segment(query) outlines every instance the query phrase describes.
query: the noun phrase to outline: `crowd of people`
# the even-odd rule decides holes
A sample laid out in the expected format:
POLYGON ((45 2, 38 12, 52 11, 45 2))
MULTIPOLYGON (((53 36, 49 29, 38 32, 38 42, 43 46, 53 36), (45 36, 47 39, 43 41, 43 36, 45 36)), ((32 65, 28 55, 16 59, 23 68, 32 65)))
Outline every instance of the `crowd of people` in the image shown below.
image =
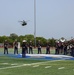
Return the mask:
MULTIPOLYGON (((65 43, 60 42, 58 43, 56 43, 55 50, 55 54, 62 54, 67 55, 68 54, 74 57, 74 44, 70 44, 63 42, 65 43)), ((22 57, 25 57, 26 55, 26 53, 33 54, 33 45, 31 40, 27 46, 27 42, 28 41, 24 40, 23 39, 21 47, 22 49, 22 57)), ((18 54, 18 41, 16 39, 13 44, 14 50, 14 54, 18 54)), ((37 44, 38 54, 42 54, 42 49, 41 51, 42 48, 40 40, 39 40, 37 44)), ((7 53, 8 55, 8 44, 7 40, 5 40, 4 45, 4 54, 6 54, 7 53)), ((46 54, 50 54, 50 47, 51 47, 50 43, 47 43, 46 48, 46 54)))
POLYGON ((74 57, 74 44, 70 44, 65 42, 63 43, 59 42, 61 43, 57 43, 56 45, 55 54, 62 54, 67 55, 68 54, 74 57))

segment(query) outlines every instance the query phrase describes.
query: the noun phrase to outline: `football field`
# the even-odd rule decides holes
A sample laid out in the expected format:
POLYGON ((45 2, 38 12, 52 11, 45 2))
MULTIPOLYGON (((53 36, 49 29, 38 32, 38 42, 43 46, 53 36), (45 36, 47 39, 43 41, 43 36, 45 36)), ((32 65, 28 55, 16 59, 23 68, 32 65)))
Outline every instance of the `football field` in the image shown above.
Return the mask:
POLYGON ((74 75, 74 61, 72 60, 50 60, 52 61, 48 60, 50 61, 44 60, 37 60, 22 58, 13 58, 2 56, 0 58, 0 75, 74 75))
POLYGON ((47 60, 49 59, 45 60, 44 60, 40 58, 41 59, 37 59, 30 57, 32 58, 18 58, 20 57, 16 58, 18 57, 12 57, 14 56, 18 56, 16 55, 11 56, 13 55, 9 54, 8 55, 6 54, 7 55, 1 54, 0 55, 0 75, 74 75, 74 60, 70 60, 60 59, 56 60, 58 59, 54 60, 47 60))

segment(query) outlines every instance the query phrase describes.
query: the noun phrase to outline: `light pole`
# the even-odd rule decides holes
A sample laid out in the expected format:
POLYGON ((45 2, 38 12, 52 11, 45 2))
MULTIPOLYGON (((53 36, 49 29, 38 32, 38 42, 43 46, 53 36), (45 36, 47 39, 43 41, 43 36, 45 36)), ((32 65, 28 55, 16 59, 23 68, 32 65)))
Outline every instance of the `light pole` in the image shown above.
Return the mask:
POLYGON ((36 0, 34 0, 34 42, 36 48, 36 0))

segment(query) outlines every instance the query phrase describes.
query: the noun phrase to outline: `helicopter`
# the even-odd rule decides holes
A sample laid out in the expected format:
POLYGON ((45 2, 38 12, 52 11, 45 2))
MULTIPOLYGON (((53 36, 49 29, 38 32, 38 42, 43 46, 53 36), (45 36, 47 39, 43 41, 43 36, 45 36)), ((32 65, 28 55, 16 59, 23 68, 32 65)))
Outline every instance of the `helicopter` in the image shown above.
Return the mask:
POLYGON ((18 21, 21 22, 22 27, 23 26, 27 25, 27 21, 23 20, 24 21, 18 21))

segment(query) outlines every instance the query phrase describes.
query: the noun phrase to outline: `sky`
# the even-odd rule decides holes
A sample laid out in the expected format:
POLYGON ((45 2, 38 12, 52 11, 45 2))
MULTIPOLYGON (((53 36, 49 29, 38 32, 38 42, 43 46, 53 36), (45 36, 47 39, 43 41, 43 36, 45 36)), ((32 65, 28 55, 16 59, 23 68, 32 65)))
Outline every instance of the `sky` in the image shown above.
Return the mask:
MULTIPOLYGON (((70 37, 74 37, 74 0, 36 0, 36 36, 39 37, 50 38, 54 37, 52 38, 58 38, 56 39, 63 37, 67 39, 72 38, 70 37)), ((0 36, 7 35, 5 36, 9 36, 11 33, 15 33, 20 36, 21 35, 33 34, 34 36, 34 0, 0 0, 0 36), (22 27, 24 26, 21 26, 21 23, 17 21, 21 21, 23 20, 28 21, 26 26, 22 27)))

